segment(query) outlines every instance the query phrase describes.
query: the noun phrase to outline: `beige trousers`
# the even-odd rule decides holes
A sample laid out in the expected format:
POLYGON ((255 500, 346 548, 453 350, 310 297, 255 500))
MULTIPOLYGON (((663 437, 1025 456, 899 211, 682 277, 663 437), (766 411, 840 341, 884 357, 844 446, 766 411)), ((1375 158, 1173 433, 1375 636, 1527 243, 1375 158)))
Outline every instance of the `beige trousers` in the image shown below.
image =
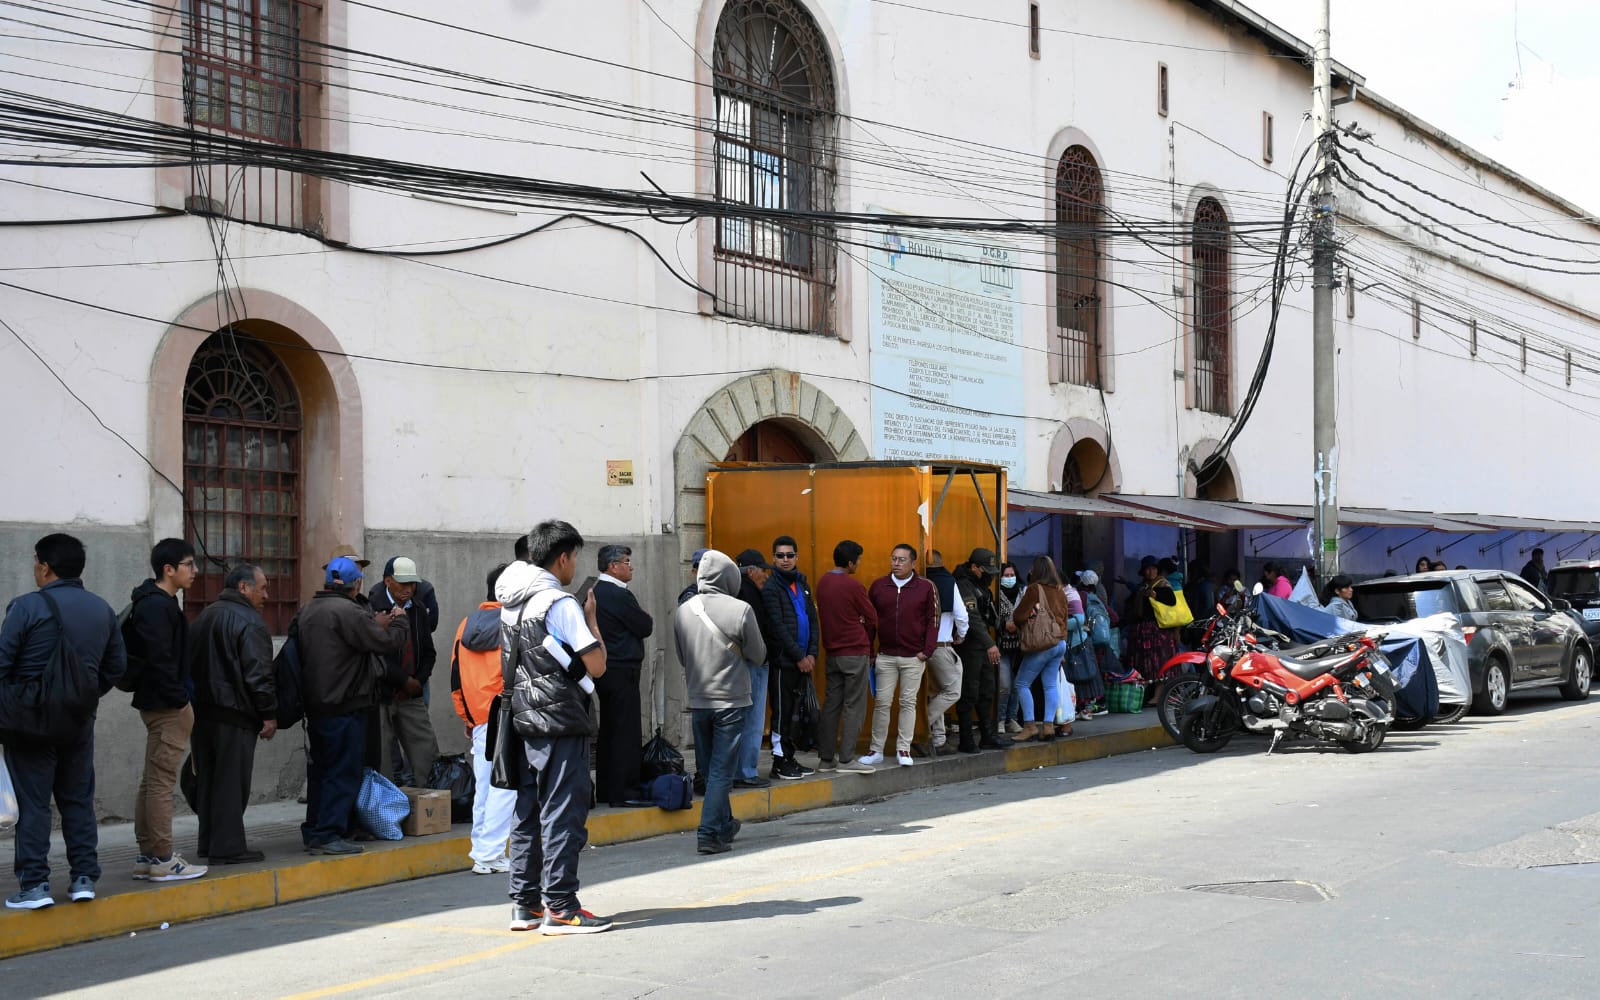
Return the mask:
POLYGON ((888 734, 891 709, 898 685, 899 713, 896 734, 898 753, 909 756, 912 736, 914 732, 920 686, 926 664, 915 657, 878 655, 875 668, 876 691, 870 748, 871 753, 883 753, 888 734))

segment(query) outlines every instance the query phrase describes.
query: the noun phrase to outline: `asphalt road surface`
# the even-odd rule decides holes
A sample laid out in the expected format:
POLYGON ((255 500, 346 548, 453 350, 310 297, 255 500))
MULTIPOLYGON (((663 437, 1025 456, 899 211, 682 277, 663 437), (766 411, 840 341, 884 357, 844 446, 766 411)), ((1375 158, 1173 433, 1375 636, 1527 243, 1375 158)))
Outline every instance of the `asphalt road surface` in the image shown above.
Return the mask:
POLYGON ((196 997, 868 997, 1595 996, 1600 993, 1600 700, 1573 705, 1545 697, 1515 701, 1509 715, 1394 736, 1378 753, 1362 756, 1296 744, 1265 756, 1265 742, 1243 741, 1208 759, 1177 748, 984 780, 746 826, 732 854, 699 858, 692 833, 585 852, 583 904, 618 921, 607 935, 555 938, 510 933, 503 878, 460 873, 0 962, 0 995, 172 999, 196 997))

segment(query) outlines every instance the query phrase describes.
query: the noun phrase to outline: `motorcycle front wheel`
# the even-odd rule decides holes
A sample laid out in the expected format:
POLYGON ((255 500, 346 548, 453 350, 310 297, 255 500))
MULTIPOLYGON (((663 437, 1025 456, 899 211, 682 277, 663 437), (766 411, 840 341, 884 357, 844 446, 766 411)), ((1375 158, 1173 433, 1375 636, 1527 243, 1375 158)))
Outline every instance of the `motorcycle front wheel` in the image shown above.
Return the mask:
POLYGON ((1155 701, 1158 717, 1162 726, 1175 743, 1182 742, 1181 729, 1184 709, 1190 699, 1206 690, 1205 681, 1199 674, 1185 673, 1174 676, 1164 682, 1158 691, 1155 701))
POLYGON ((1219 751, 1229 743, 1237 730, 1233 713, 1220 706, 1211 713, 1195 713, 1184 718, 1180 727, 1180 740, 1191 751, 1198 754, 1207 754, 1219 751))
POLYGON ((1342 747, 1349 753, 1367 753, 1377 750, 1383 743, 1389 726, 1373 724, 1367 727, 1366 736, 1359 740, 1339 741, 1342 747))

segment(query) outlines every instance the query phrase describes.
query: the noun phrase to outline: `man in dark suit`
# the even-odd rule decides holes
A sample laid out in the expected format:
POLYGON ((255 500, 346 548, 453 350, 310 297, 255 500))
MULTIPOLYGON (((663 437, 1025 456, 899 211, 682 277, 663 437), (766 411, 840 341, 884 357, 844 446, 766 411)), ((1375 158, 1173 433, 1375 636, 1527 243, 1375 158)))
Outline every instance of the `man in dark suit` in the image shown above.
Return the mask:
POLYGON ((617 806, 641 797, 641 714, 640 681, 645 651, 644 640, 653 633, 653 621, 628 588, 633 576, 630 547, 621 545, 601 546, 598 557, 599 576, 593 590, 601 638, 606 648, 607 671, 595 681, 600 707, 595 792, 597 801, 617 806))

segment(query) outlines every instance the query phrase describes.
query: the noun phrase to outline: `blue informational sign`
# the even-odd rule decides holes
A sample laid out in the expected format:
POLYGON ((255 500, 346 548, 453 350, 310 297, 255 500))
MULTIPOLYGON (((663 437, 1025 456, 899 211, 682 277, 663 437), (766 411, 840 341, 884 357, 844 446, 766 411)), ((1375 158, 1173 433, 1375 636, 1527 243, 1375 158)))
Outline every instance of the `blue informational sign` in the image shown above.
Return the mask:
POLYGON ((1016 251, 1004 246, 977 245, 979 236, 958 243, 891 231, 882 234, 869 256, 871 369, 875 458, 918 461, 956 459, 984 462, 1007 467, 1012 482, 1025 482, 1024 389, 1022 374, 1022 309, 1016 251))

